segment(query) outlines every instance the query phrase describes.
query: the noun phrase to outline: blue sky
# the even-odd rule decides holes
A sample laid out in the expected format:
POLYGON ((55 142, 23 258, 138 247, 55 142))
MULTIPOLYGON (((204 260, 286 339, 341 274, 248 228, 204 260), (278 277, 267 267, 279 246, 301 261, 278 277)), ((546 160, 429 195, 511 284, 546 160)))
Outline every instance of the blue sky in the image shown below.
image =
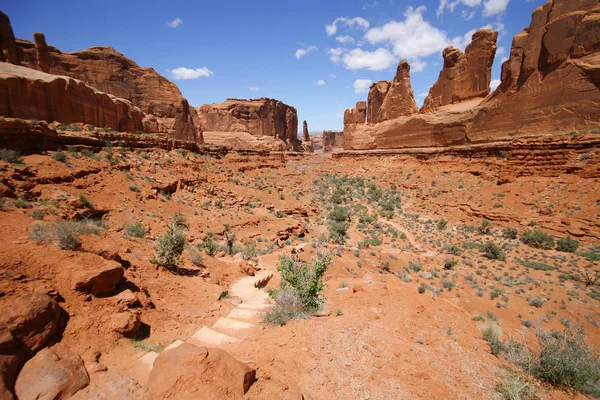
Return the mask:
POLYGON ((132 1, 41 1, 19 0, 0 6, 10 18, 16 37, 31 40, 35 31, 45 32, 47 42, 65 52, 81 50, 91 46, 109 45, 144 67, 151 67, 177 84, 191 105, 220 102, 229 97, 248 98, 273 97, 297 108, 300 121, 307 120, 311 131, 343 128, 343 111, 360 100, 366 100, 369 81, 392 80, 399 59, 408 59, 411 66, 411 82, 419 106, 441 70, 441 51, 446 45, 467 46, 473 29, 492 27, 500 32, 497 55, 493 70, 493 79, 499 79, 502 60, 508 56, 513 36, 530 24, 531 13, 545 0, 331 0, 179 1, 162 2, 132 1))

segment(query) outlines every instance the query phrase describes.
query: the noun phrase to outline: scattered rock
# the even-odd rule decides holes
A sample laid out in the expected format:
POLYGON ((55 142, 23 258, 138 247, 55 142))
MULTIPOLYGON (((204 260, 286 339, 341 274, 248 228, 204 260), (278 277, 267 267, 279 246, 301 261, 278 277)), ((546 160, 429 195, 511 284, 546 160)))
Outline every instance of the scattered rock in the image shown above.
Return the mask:
POLYGON ((18 376, 15 386, 15 393, 20 400, 49 399, 55 400, 66 399, 73 395, 78 391, 88 385, 89 378, 81 358, 73 353, 63 344, 59 343, 49 348, 45 348, 32 358, 26 362, 18 376))
POLYGON ((149 400, 160 400, 171 398, 181 400, 203 398, 242 398, 249 389, 255 380, 256 371, 236 360, 223 350, 197 347, 187 342, 175 348, 165 351, 156 358, 149 380, 148 391, 149 400))
POLYGON ((45 347, 55 339, 59 326, 61 310, 57 302, 46 294, 34 293, 11 297, 2 297, 0 300, 0 322, 4 323, 19 342, 22 348, 29 357, 36 352, 45 347))
POLYGON ((118 313, 111 316, 110 321, 111 330, 120 334, 126 337, 134 337, 138 333, 141 323, 139 314, 135 313, 127 312, 121 312, 123 313, 118 313))
POLYGON ((114 297, 116 301, 117 305, 118 305, 123 309, 140 307, 141 305, 140 301, 130 289, 126 289, 114 297))
POLYGON ((95 269, 91 267, 85 267, 76 269, 72 276, 75 283, 75 290, 80 292, 89 293, 95 296, 99 296, 106 295, 114 291, 116 286, 121 280, 124 274, 124 269, 117 261, 104 261, 100 266, 95 269))

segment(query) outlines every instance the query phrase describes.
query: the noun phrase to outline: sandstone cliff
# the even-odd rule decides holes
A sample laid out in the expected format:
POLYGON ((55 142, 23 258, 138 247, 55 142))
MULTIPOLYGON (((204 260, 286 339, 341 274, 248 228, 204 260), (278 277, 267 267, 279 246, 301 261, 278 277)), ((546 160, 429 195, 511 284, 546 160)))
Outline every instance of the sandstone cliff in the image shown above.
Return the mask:
MULTIPOLYGON (((455 49, 445 49, 444 54, 444 68, 419 114, 400 117, 369 125, 354 123, 344 125, 344 148, 350 150, 381 149, 394 149, 412 147, 434 147, 503 141, 516 137, 578 131, 583 132, 600 130, 600 4, 595 0, 570 1, 566 0, 552 0, 534 11, 530 26, 514 37, 509 59, 503 64, 501 84, 493 93, 484 98, 489 90, 489 69, 494 57, 496 33, 486 30, 477 32, 464 54, 455 49)), ((347 110, 348 118, 356 113, 356 109, 347 110)))
POLYGON ((255 136, 268 136, 280 139, 287 144, 295 144, 299 141, 297 136, 298 126, 298 121, 296 109, 277 100, 265 98, 257 99, 227 99, 224 103, 212 104, 205 104, 197 109, 198 119, 204 131, 217 132, 245 132, 255 136))
POLYGON ((141 129, 147 132, 168 134, 170 137, 201 142, 202 138, 201 130, 194 125, 195 110, 191 108, 175 84, 166 79, 151 68, 143 68, 110 47, 92 47, 86 50, 70 53, 64 53, 54 47, 47 44, 45 36, 38 32, 34 33, 34 43, 25 40, 15 39, 8 17, 0 12, 0 47, 2 60, 55 75, 75 78, 103 92, 129 101, 145 113, 144 124, 141 129))
POLYGON ((323 131, 322 137, 323 145, 323 152, 331 152, 334 150, 343 149, 344 145, 344 133, 337 131, 323 131))
POLYGON ((351 109, 346 109, 344 113, 344 126, 352 124, 365 124, 367 116, 367 103, 364 101, 360 101, 356 103, 356 107, 351 109))
POLYGON ((7 117, 53 121, 58 121, 68 124, 76 122, 80 122, 100 127, 107 126, 116 131, 135 133, 143 129, 142 119, 143 115, 142 111, 127 101, 99 91, 78 80, 64 76, 57 76, 28 68, 7 63, 0 63, 0 115, 7 117))
POLYGON ((491 70, 496 51, 497 32, 488 29, 479 30, 473 34, 471 43, 467 47, 464 53, 453 47, 447 47, 443 52, 444 65, 437 81, 430 90, 421 109, 422 112, 431 112, 442 106, 477 97, 483 98, 489 94, 490 90, 491 70))
POLYGON ((410 67, 407 61, 403 60, 398 65, 396 74, 393 80, 389 83, 385 81, 381 81, 371 86, 368 97, 368 123, 376 123, 400 117, 414 114, 418 112, 410 82, 410 67))

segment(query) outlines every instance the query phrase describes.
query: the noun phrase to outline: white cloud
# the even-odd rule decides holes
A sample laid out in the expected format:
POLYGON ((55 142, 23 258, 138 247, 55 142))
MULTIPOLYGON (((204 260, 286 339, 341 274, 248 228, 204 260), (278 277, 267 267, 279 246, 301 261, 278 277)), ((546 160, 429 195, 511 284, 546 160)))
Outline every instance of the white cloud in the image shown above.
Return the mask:
POLYGON ((386 49, 380 48, 372 52, 367 51, 357 48, 343 55, 343 59, 344 67, 349 70, 364 69, 368 69, 373 71, 377 71, 389 68, 394 63, 395 59, 394 55, 386 49))
POLYGON ((338 42, 343 43, 354 43, 354 38, 350 36, 337 36, 336 39, 338 42))
POLYGON ((171 71, 173 79, 181 79, 185 80, 190 79, 196 79, 202 77, 208 77, 214 75, 212 71, 207 68, 203 66, 202 68, 191 69, 184 67, 180 67, 176 68, 171 71))
POLYGON ((298 49, 295 53, 295 57, 298 59, 312 51, 317 50, 317 47, 312 45, 302 49, 298 49))
POLYGON ((425 92, 421 92, 423 93, 419 93, 417 96, 417 98, 423 98, 427 96, 429 94, 425 92))
POLYGON ((354 88, 354 92, 358 94, 366 92, 370 87, 372 85, 372 81, 368 79, 356 79, 353 86, 354 88))
POLYGON ((411 72, 422 72, 427 67, 427 63, 422 61, 418 59, 415 59, 410 61, 411 72))
POLYGON ((374 1, 373 3, 367 3, 363 6, 363 10, 367 10, 367 9, 376 7, 379 4, 378 1, 374 1))
POLYGON ((476 13, 475 11, 471 11, 463 10, 462 12, 462 16, 465 21, 469 21, 470 20, 474 17, 476 13))
POLYGON ((501 82, 499 79, 492 79, 490 83, 490 87, 491 91, 493 91, 498 87, 501 82))
POLYGON ((172 28, 177 28, 183 21, 183 20, 179 18, 175 18, 174 20, 167 22, 168 26, 170 26, 172 28))
POLYGON ((320 80, 315 83, 320 86, 321 86, 326 84, 327 83, 323 80, 320 80))
POLYGON ((329 78, 336 79, 337 77, 337 75, 335 74, 331 74, 330 73, 329 78))
POLYGON ((505 48, 502 46, 501 46, 497 48, 496 53, 497 56, 504 55, 505 51, 505 48))
POLYGON ((348 27, 352 27, 357 26, 365 30, 369 28, 370 24, 366 19, 359 17, 351 18, 341 17, 337 17, 332 24, 328 24, 324 27, 329 37, 337 33, 338 26, 337 28, 338 23, 342 23, 348 27))
POLYGON ((484 4, 484 8, 483 15, 486 17, 497 15, 503 13, 506 9, 510 0, 486 0, 484 4))
POLYGON ((328 54, 330 55, 330 59, 333 63, 338 64, 341 59, 342 54, 346 52, 348 50, 344 48, 333 48, 328 50, 328 54))
POLYGON ((249 87, 249 91, 256 92, 258 92, 260 90, 259 87, 249 87))

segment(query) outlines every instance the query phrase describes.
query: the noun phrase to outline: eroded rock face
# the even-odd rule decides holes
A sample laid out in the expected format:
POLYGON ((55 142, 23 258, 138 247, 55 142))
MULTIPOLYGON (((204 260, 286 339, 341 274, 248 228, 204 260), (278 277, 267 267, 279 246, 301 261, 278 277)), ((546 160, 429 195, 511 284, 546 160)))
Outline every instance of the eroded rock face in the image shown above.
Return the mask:
POLYGON ((322 135, 323 145, 323 152, 331 152, 336 149, 342 149, 344 146, 344 132, 334 131, 323 131, 323 137, 322 135))
POLYGON ((15 386, 15 393, 19 399, 67 399, 89 384, 89 378, 81 358, 60 343, 52 347, 45 348, 30 360, 26 362, 18 376, 15 386))
POLYGON ((283 103, 278 100, 266 98, 258 99, 227 99, 224 103, 212 104, 205 104, 197 109, 199 122, 205 132, 246 132, 256 136, 269 136, 281 139, 285 142, 297 142, 298 119, 296 109, 283 103))
POLYGON ((539 133, 583 131, 600 128, 600 33, 600 4, 593 0, 576 1, 555 0, 535 9, 530 27, 514 37, 509 59, 503 64, 501 84, 495 92, 483 103, 471 126, 469 136, 473 143, 490 141, 506 136, 516 136, 539 133))
POLYGON ((380 82, 371 87, 369 94, 369 123, 376 123, 404 116, 412 115, 418 112, 410 82, 410 66, 404 59, 398 65, 396 74, 392 82, 388 84, 386 89, 384 84, 380 82), (386 94, 382 97, 384 90, 386 94), (373 100, 373 105, 370 104, 373 100))
POLYGON ((355 124, 365 124, 367 116, 367 105, 365 101, 360 101, 356 103, 356 107, 350 109, 346 109, 344 113, 344 125, 355 124))
POLYGON ((140 108, 147 116, 139 130, 155 133, 164 133, 174 138, 202 142, 201 130, 194 125, 195 111, 182 95, 177 86, 151 68, 143 68, 111 47, 105 46, 91 47, 82 51, 70 53, 64 53, 54 47, 47 45, 43 33, 34 33, 35 45, 25 40, 17 40, 17 50, 20 55, 22 65, 56 75, 64 75, 80 80, 102 92, 130 101, 133 105, 140 108))
POLYGON ((303 121, 303 141, 310 141, 310 138, 308 128, 307 121, 303 121))
POLYGON ((473 34, 472 41, 467 47, 464 53, 453 47, 447 47, 443 52, 444 65, 437 82, 432 86, 420 112, 432 112, 442 106, 478 97, 482 98, 488 95, 490 91, 491 70, 496 51, 497 32, 489 29, 482 29, 473 34))
POLYGON ((162 352, 154 362, 148 385, 148 399, 153 400, 172 398, 181 400, 203 398, 237 398, 241 399, 251 386, 255 380, 256 371, 238 361, 221 349, 208 349, 185 343, 175 348, 162 352))
POLYGON ((14 35, 10 21, 7 15, 0 11, 0 61, 5 62, 9 62, 15 64, 20 64, 20 59, 18 54, 14 35))
POLYGON ((28 68, 7 63, 0 63, 0 115, 9 117, 56 121, 68 124, 76 122, 81 122, 98 126, 108 126, 114 130, 124 132, 135 132, 143 129, 142 121, 143 117, 142 112, 128 101, 101 92, 76 79, 48 74, 28 68))

